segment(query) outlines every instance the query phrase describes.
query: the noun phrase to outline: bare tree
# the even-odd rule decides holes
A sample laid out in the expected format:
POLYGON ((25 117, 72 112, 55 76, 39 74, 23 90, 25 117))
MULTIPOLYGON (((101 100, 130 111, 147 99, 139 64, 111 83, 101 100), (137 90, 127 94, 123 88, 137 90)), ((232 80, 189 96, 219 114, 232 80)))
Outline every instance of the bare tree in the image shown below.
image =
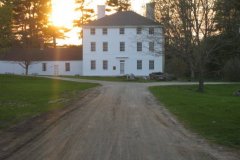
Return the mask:
POLYGON ((164 27, 165 36, 165 40, 166 54, 172 54, 185 60, 185 61, 188 65, 191 74, 191 79, 195 79, 195 67, 194 63, 192 59, 195 57, 193 57, 192 36, 192 30, 191 20, 189 15, 191 11, 190 6, 187 2, 183 2, 183 0, 178 1, 166 0, 156 0, 156 19, 161 22, 164 27))
POLYGON ((16 62, 25 70, 25 75, 28 75, 29 68, 32 63, 32 61, 25 60, 25 61, 16 62))
POLYGON ((215 27, 215 22, 214 18, 215 14, 215 0, 156 0, 157 8, 157 18, 162 21, 165 28, 166 38, 166 42, 169 52, 173 53, 179 56, 183 57, 188 64, 191 72, 191 78, 195 78, 195 72, 197 72, 199 77, 199 85, 198 90, 203 93, 204 89, 204 82, 205 66, 207 63, 211 54, 217 47, 217 43, 209 45, 209 39, 213 36, 217 34, 215 27))
POLYGON ((160 58, 162 63, 162 72, 165 72, 165 57, 164 42, 165 44, 163 29, 161 25, 156 23, 155 25, 149 26, 138 26, 136 27, 136 31, 131 33, 132 34, 128 37, 131 37, 131 42, 133 43, 130 43, 131 47, 136 49, 137 52, 142 53, 145 55, 149 55, 158 58, 156 59, 160 58))
POLYGON ((158 56, 156 57, 163 56, 164 56, 164 46, 165 40, 162 25, 161 27, 159 23, 159 26, 146 27, 142 28, 141 26, 137 28, 137 30, 141 29, 141 34, 136 34, 136 38, 137 42, 141 42, 142 44, 142 48, 145 53, 149 55, 158 56), (149 30, 153 29, 152 30, 152 31, 149 30), (150 33, 151 32, 153 33, 150 33))
POLYGON ((193 19, 192 17, 193 33, 193 41, 195 57, 195 62, 197 66, 197 70, 199 74, 199 84, 198 91, 203 93, 204 89, 204 83, 205 69, 206 65, 209 60, 212 53, 216 48, 218 44, 218 41, 214 44, 209 45, 209 39, 213 36, 217 34, 217 33, 215 29, 216 22, 215 24, 215 19, 214 17, 216 13, 214 9, 216 4, 214 0, 194 0, 192 4, 192 11, 193 19))
POLYGON ((21 58, 18 58, 20 59, 13 62, 14 63, 20 65, 25 71, 25 75, 28 75, 29 73, 29 69, 31 65, 38 63, 39 62, 35 61, 34 56, 35 53, 29 52, 31 51, 26 51, 26 53, 21 54, 21 58))

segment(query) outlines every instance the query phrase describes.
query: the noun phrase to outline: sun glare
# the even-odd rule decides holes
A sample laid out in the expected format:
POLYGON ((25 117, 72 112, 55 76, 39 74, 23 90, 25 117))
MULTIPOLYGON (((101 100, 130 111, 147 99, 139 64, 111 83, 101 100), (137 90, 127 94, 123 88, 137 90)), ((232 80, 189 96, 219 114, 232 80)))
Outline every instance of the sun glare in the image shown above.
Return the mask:
POLYGON ((52 0, 52 13, 51 20, 53 24, 57 26, 61 26, 69 28, 72 28, 73 26, 73 20, 77 18, 78 17, 78 13, 75 10, 75 0, 68 0, 66 3, 66 0, 52 0))
POLYGON ((75 4, 75 0, 52 0, 52 11, 51 18, 50 20, 52 24, 56 26, 63 27, 70 29, 70 31, 64 35, 67 37, 64 39, 57 39, 57 45, 66 45, 64 44, 78 45, 80 44, 79 35, 80 30, 78 28, 74 27, 73 21, 79 18, 79 13, 75 10, 76 6, 75 4))
MULTIPOLYGON (((66 38, 64 39, 58 39, 57 42, 58 45, 71 44, 75 45, 79 45, 81 42, 79 39, 79 35, 80 29, 75 27, 74 28, 73 21, 79 18, 80 14, 80 13, 75 10, 76 7, 75 0, 52 0, 52 12, 50 20, 53 25, 63 27, 70 29, 70 32, 66 33, 66 38)), ((142 5, 151 0, 132 0, 132 10, 133 10, 141 14, 142 14, 142 5)), ((98 5, 104 5, 106 0, 86 0, 87 4, 96 10, 97 6, 98 5)))

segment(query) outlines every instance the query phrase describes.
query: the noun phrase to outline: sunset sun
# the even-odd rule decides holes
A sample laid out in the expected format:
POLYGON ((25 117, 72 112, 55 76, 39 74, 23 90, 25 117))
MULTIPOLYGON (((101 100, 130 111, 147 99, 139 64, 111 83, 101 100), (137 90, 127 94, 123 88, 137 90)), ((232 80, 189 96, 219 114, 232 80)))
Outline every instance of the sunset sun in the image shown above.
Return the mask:
POLYGON ((68 0, 67 4, 66 1, 67 0, 52 0, 52 11, 51 20, 53 24, 57 26, 61 26, 69 28, 72 28, 73 26, 73 21, 78 17, 78 13, 75 10, 75 0, 68 0))
MULTIPOLYGON (((67 0, 69 1, 63 0, 52 0, 52 12, 50 18, 50 22, 54 25, 60 27, 64 27, 70 30, 69 32, 65 34, 67 38, 63 39, 58 39, 57 42, 58 45, 71 44, 75 45, 79 45, 81 42, 79 38, 79 34, 80 30, 79 28, 75 27, 73 21, 78 19, 81 14, 80 12, 76 11, 76 5, 75 0, 67 0)), ((133 10, 141 14, 142 14, 142 8, 143 4, 144 4, 150 0, 133 0, 132 3, 132 10, 133 10)), ((97 5, 104 5, 106 0, 96 0, 98 1, 91 0, 87 0, 85 1, 88 6, 88 8, 92 8, 96 11, 97 5)))

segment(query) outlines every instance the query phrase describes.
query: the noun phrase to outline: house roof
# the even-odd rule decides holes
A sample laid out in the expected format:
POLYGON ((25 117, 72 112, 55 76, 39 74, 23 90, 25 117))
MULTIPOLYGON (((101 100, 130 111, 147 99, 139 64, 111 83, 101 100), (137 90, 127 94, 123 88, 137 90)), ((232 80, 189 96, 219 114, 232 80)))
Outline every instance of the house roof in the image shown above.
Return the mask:
POLYGON ((160 23, 158 23, 152 20, 142 16, 132 11, 125 11, 123 12, 118 12, 114 14, 107 16, 104 17, 97 20, 91 22, 83 26, 131 26, 152 25, 160 25, 160 23))
POLYGON ((47 48, 43 50, 37 49, 29 49, 13 48, 1 54, 0 55, 0 60, 5 61, 23 61, 27 60, 36 61, 65 61, 78 60, 82 60, 82 47, 73 47, 71 48, 47 48))

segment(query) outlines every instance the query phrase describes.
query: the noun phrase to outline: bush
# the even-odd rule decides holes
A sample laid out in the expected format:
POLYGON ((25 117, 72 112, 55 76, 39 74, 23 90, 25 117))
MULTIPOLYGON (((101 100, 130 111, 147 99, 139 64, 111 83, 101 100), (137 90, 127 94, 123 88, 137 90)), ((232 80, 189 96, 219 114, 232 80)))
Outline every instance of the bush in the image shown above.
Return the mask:
POLYGON ((182 78, 186 76, 187 68, 187 64, 181 59, 177 57, 174 57, 166 61, 166 72, 172 74, 176 76, 176 78, 182 78))
POLYGON ((240 81, 240 59, 238 58, 233 58, 229 60, 228 60, 223 69, 224 77, 225 80, 232 81, 240 81))

